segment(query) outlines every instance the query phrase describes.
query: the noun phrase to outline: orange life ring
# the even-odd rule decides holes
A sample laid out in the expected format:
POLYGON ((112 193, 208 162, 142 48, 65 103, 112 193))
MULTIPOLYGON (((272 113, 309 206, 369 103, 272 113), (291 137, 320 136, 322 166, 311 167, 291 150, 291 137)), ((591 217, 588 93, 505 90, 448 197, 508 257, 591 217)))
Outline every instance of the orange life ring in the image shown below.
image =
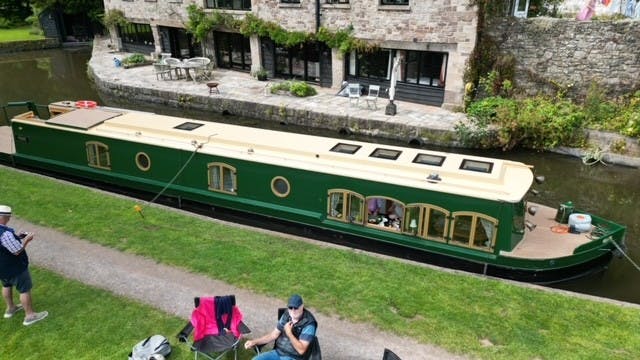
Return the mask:
POLYGON ((78 100, 80 101, 76 101, 75 106, 76 104, 76 108, 82 108, 87 109, 94 108, 98 105, 97 104, 95 101, 87 100, 78 100))

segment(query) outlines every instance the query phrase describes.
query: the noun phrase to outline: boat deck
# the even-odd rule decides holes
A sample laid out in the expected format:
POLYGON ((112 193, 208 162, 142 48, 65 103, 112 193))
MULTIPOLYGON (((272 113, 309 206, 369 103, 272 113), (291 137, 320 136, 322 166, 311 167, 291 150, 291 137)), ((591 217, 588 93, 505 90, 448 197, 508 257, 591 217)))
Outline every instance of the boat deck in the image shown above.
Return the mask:
POLYGON ((7 154, 15 154, 15 148, 13 138, 13 134, 11 126, 0 126, 0 153, 7 154))
POLYGON ((590 237, 591 231, 583 233, 577 234, 566 232, 555 232, 558 230, 569 226, 565 224, 560 224, 555 221, 556 209, 546 206, 529 202, 528 205, 539 207, 535 217, 528 214, 525 219, 536 225, 535 229, 531 231, 527 229, 523 240, 510 252, 501 252, 501 255, 517 258, 542 259, 549 259, 562 257, 572 255, 576 247, 587 243, 591 241, 590 237))

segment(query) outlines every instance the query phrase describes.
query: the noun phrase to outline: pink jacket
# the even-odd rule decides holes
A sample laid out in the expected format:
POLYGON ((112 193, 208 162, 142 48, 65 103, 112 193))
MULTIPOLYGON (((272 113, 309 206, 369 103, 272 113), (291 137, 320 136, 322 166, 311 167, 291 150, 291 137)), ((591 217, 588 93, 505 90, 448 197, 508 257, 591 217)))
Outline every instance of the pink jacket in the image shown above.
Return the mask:
MULTIPOLYGON (((208 335, 215 336, 219 334, 216 318, 216 311, 213 297, 201 297, 199 306, 192 312, 190 321, 194 328, 194 341, 198 341, 208 335)), ((239 325, 243 318, 243 315, 236 305, 232 307, 231 329, 226 329, 231 331, 237 339, 241 336, 239 325)), ((225 323, 229 314, 223 314, 222 318, 225 323)))

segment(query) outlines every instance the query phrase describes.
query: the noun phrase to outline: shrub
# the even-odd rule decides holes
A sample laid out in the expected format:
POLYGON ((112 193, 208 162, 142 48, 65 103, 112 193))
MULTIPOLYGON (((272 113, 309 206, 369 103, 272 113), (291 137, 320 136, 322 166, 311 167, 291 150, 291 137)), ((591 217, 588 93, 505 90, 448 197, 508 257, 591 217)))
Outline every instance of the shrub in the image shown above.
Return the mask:
POLYGON ((146 57, 142 54, 137 53, 129 56, 123 59, 122 62, 125 65, 138 64, 142 64, 146 62, 146 57))
POLYGON ((286 91, 295 96, 300 97, 304 97, 316 95, 318 93, 315 89, 305 82, 299 81, 286 81, 273 85, 271 88, 271 93, 275 94, 281 91, 286 91))

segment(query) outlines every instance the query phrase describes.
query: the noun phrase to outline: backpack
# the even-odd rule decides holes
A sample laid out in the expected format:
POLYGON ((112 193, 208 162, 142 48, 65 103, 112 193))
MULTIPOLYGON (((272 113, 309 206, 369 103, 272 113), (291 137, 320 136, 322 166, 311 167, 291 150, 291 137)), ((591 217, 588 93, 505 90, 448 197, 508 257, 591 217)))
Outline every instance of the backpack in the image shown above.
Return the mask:
POLYGON ((152 355, 159 354, 163 356, 168 356, 171 352, 171 346, 167 338, 161 335, 153 335, 141 341, 134 346, 131 353, 130 352, 128 360, 152 360, 152 355))

